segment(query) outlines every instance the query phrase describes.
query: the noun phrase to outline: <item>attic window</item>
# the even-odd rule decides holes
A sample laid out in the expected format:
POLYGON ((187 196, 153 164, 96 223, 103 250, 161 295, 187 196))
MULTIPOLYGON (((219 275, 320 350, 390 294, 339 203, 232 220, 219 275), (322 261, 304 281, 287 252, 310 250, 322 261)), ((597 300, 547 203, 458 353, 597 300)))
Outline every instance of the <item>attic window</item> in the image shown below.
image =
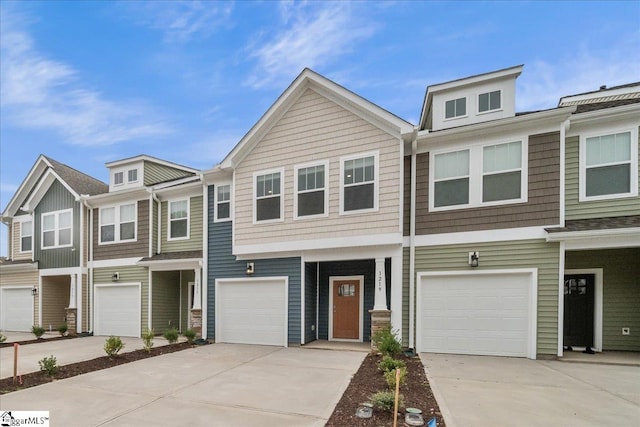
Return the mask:
POLYGON ((114 174, 114 185, 122 185, 124 182, 124 173, 122 172, 117 172, 115 173, 114 174))
POLYGON ((466 115, 466 98, 462 97, 457 99, 451 100, 445 102, 445 118, 448 119, 457 117, 461 117, 466 115))
POLYGON ((136 182, 138 179, 138 170, 136 169, 130 169, 132 170, 128 170, 128 178, 127 182, 129 183, 136 182))
POLYGON ((478 112, 480 113, 497 110, 501 109, 501 90, 480 94, 478 98, 478 112))

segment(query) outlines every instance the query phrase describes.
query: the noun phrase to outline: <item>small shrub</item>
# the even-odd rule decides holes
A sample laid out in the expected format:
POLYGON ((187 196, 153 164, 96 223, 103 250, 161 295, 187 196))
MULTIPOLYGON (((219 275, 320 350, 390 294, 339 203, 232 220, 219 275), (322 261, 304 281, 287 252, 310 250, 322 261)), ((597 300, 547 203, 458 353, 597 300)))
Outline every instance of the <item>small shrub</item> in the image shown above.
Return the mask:
POLYGON ((188 343, 191 344, 192 344, 196 336, 196 332, 192 329, 187 329, 184 333, 185 338, 186 338, 188 343))
POLYGON ((7 337, 1 333, 0 334, 0 343, 2 343, 6 341, 7 339, 7 337))
POLYGON ((386 354, 378 364, 379 369, 384 372, 395 371, 396 368, 402 368, 406 367, 406 363, 404 361, 396 359, 386 354))
POLYGON ((114 336, 109 336, 106 340, 104 347, 106 354, 110 357, 116 356, 124 347, 124 343, 122 341, 120 337, 114 336))
POLYGON ((67 323, 60 325, 57 329, 61 336, 65 336, 67 334, 68 328, 67 323))
POLYGON ((58 369, 57 362, 56 358, 52 355, 49 357, 45 357, 37 363, 39 363, 40 371, 44 372, 51 377, 55 375, 58 369))
POLYGON ((175 344, 178 340, 179 336, 178 330, 175 328, 170 328, 164 331, 163 337, 171 344, 175 344))
MULTIPOLYGON (((391 390, 395 390, 396 386, 396 369, 384 372, 384 377, 386 382, 388 386, 391 390)), ((400 386, 405 385, 406 383, 407 371, 407 367, 400 368, 400 386)))
POLYGON ((33 325, 31 329, 31 332, 35 335, 37 339, 40 339, 45 332, 45 329, 42 327, 37 325, 33 325))
POLYGON ((402 345, 398 340, 395 333, 391 329, 389 326, 378 331, 374 334, 372 338, 377 348, 381 353, 386 355, 393 356, 400 354, 402 350, 402 345))
POLYGON ((155 335, 153 329, 148 329, 142 334, 142 338, 145 351, 150 352, 154 344, 153 341, 155 335))
MULTIPOLYGON (((395 392, 391 391, 378 391, 369 397, 369 401, 372 403, 375 408, 388 412, 393 412, 395 404, 395 392)), ((399 407, 404 407, 404 398, 401 393, 399 396, 399 407)))

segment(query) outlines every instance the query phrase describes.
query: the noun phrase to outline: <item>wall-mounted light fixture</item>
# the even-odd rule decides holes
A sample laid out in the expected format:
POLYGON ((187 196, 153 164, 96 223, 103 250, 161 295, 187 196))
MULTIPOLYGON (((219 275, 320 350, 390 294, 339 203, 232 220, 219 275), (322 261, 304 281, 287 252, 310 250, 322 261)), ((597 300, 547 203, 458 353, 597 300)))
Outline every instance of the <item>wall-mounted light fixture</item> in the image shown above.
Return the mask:
POLYGON ((475 252, 469 252, 468 257, 468 264, 472 267, 478 267, 479 265, 479 252, 473 251, 475 252))
POLYGON ((38 294, 38 288, 35 286, 34 285, 31 291, 31 292, 33 296, 37 296, 38 294))
POLYGON ((253 275, 255 272, 255 267, 253 262, 248 262, 246 268, 246 274, 249 275, 253 275))
POLYGON ((112 282, 118 282, 120 277, 119 276, 119 272, 115 272, 115 274, 114 272, 111 278, 112 282))

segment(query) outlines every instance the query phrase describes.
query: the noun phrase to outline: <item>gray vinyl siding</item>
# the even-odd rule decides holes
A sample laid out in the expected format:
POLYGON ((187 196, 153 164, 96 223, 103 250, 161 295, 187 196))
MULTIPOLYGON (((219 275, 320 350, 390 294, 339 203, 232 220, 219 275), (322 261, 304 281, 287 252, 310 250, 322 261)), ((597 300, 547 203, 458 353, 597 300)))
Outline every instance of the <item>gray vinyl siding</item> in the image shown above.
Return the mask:
MULTIPOLYGON (((640 196, 624 198, 594 201, 579 201, 579 136, 567 138, 565 149, 565 159, 566 163, 565 174, 565 200, 566 210, 565 214, 567 220, 589 219, 596 218, 636 215, 640 212, 640 196)), ((637 178, 640 186, 640 173, 637 178)))
POLYGON ((161 230, 162 234, 162 238, 161 249, 163 253, 170 252, 175 252, 195 250, 202 250, 203 218, 203 196, 190 197, 189 208, 189 239, 173 240, 169 241, 167 238, 169 226, 168 223, 168 202, 162 202, 162 215, 161 222, 162 226, 161 230))
POLYGON ((62 268, 79 266, 80 258, 80 204, 76 202, 74 196, 56 179, 35 209, 34 216, 34 260, 39 261, 39 269, 54 268, 62 268), (73 245, 69 247, 53 249, 42 249, 41 243, 42 233, 42 214, 73 208, 73 218, 72 237, 73 245))
POLYGON ((152 326, 155 333, 163 333, 170 328, 179 328, 180 298, 180 271, 162 271, 160 272, 152 272, 152 326))
POLYGON ((317 289, 318 269, 316 263, 305 263, 305 334, 304 342, 307 343, 316 339, 316 331, 318 327, 316 323, 317 319, 317 306, 318 298, 317 289))
MULTIPOLYGON (((417 272, 455 270, 468 270, 468 251, 480 251, 480 266, 477 270, 537 268, 538 273, 537 330, 537 354, 557 355, 558 319, 559 254, 559 243, 548 243, 543 240, 527 240, 525 241, 516 241, 428 247, 417 247, 415 263, 417 272)), ((408 330, 409 317, 408 303, 407 309, 403 311, 403 330, 408 330)), ((408 294, 408 276, 406 285, 404 294, 408 294)), ((405 262, 408 266, 408 252, 405 258, 405 262)), ((416 279, 416 286, 420 285, 416 279)))
POLYGON ((94 219, 93 222, 93 241, 94 249, 93 256, 94 260, 99 260, 148 256, 149 220, 149 200, 139 200, 137 203, 137 219, 136 242, 99 244, 100 220, 100 210, 97 208, 93 210, 94 219))
POLYGON ((188 176, 194 175, 193 173, 158 164, 153 162, 145 161, 144 164, 144 185, 148 186, 163 182, 169 181, 188 176))
POLYGON ((640 351, 640 263, 640 247, 630 249, 616 249, 567 252, 566 257, 565 269, 590 269, 599 268, 603 269, 603 350, 640 351), (622 336, 622 327, 629 327, 631 332, 629 336, 622 336))
MULTIPOLYGON (((246 261, 237 261, 232 252, 232 222, 213 223, 213 186, 209 186, 209 194, 208 261, 208 293, 207 338, 215 340, 215 280, 219 278, 241 278, 246 277, 246 261)), ((259 259, 251 260, 255 265, 255 273, 252 277, 264 277, 287 276, 289 289, 288 302, 288 342, 292 344, 299 344, 301 339, 301 261, 299 257, 270 259, 259 259)))
POLYGON ((146 267, 130 266, 118 266, 120 267, 100 268, 94 269, 94 284, 112 284, 111 278, 114 273, 118 271, 120 278, 119 283, 141 283, 141 333, 147 330, 148 324, 148 302, 149 298, 148 275, 148 271, 146 267))
POLYGON ((189 304, 189 282, 195 282, 195 272, 192 270, 181 270, 180 273, 180 294, 181 300, 180 304, 181 310, 181 318, 180 316, 181 324, 181 333, 190 328, 188 321, 190 308, 188 302, 189 304))

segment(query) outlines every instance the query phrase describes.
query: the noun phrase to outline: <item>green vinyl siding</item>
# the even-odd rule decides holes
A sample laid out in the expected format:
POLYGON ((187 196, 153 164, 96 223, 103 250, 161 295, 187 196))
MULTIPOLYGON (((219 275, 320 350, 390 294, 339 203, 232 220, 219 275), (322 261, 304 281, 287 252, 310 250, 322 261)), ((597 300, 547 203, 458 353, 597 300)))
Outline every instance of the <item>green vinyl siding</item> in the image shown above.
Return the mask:
POLYGON ((177 329, 179 328, 180 298, 180 271, 161 271, 157 272, 152 272, 152 327, 157 334, 161 334, 172 327, 177 329))
POLYGON ((193 173, 163 165, 147 161, 144 161, 144 185, 148 186, 177 179, 195 174, 193 173))
POLYGON ((189 239, 173 240, 169 241, 167 238, 168 229, 169 227, 167 218, 169 205, 168 202, 162 202, 162 215, 161 222, 162 226, 161 230, 162 236, 162 240, 161 249, 163 253, 168 252, 176 252, 202 249, 203 219, 203 196, 190 197, 189 230, 189 239))
POLYGON ((121 266, 117 267, 101 268, 94 269, 94 276, 93 281, 94 285, 99 284, 112 284, 112 276, 115 272, 119 273, 119 283, 141 283, 141 333, 143 333, 148 328, 148 298, 149 294, 148 279, 148 271, 146 267, 130 266, 121 266))
MULTIPOLYGON (((566 139, 565 156, 566 169, 565 172, 565 204, 566 208, 565 215, 567 220, 572 220, 635 215, 640 212, 640 197, 633 197, 593 201, 579 201, 579 136, 575 136, 566 139)), ((640 185, 640 176, 635 176, 639 181, 640 185)))
MULTIPOLYGON (((487 270, 537 268, 538 274, 537 327, 537 354, 557 355, 557 347, 559 263, 559 243, 548 243, 543 240, 527 240, 517 241, 424 247, 416 247, 415 266, 416 272, 456 270, 460 271, 469 270, 468 261, 468 252, 476 251, 480 252, 480 266, 477 271, 487 270)), ((406 273, 403 293, 407 295, 406 308, 403 312, 403 331, 408 331, 409 313, 408 294, 409 289, 408 282, 409 277, 406 273)), ((408 272, 409 257, 408 248, 405 252, 404 263, 408 272)))
POLYGON ((616 249, 566 252, 566 258, 565 269, 603 269, 603 344, 603 350, 640 351, 640 263, 640 248, 633 248, 629 249, 616 249), (627 336, 622 335, 622 327, 629 327, 631 333, 627 336))

